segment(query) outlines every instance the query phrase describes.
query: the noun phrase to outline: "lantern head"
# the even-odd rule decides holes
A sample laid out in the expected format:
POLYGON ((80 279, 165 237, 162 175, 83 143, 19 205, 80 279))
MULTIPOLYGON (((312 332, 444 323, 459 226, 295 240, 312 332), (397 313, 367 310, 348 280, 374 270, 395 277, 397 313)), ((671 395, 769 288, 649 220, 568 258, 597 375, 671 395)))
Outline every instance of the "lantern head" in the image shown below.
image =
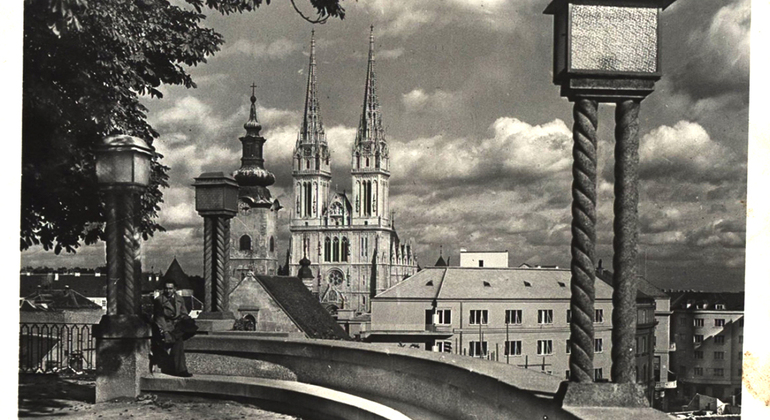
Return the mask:
POLYGON ((215 216, 232 217, 237 214, 238 194, 239 189, 236 180, 232 177, 220 172, 210 172, 202 174, 196 178, 193 186, 195 187, 196 211, 202 216, 215 216))
POLYGON ((154 154, 154 149, 143 140, 136 137, 124 135, 106 137, 96 149, 96 173, 98 182, 102 188, 106 189, 118 187, 136 188, 140 189, 146 187, 150 181, 151 167, 150 162, 154 154))

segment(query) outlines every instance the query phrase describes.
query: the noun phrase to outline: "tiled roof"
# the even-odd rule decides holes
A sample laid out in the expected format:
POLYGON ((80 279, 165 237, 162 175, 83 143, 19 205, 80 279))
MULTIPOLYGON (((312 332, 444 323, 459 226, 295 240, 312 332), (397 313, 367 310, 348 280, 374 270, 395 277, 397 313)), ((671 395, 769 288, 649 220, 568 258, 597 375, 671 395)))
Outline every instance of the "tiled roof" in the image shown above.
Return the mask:
MULTIPOLYGON (((637 276, 637 298, 665 298, 670 296, 663 291, 663 290, 651 283, 642 276, 637 276)), ((612 271, 601 269, 596 270, 596 278, 611 286, 613 281, 613 275, 612 271)))
POLYGON ((263 276, 259 275, 255 277, 275 301, 294 322, 309 338, 350 340, 348 334, 344 331, 311 293, 298 277, 263 276))
POLYGON ((40 274, 24 275, 20 276, 20 297, 26 297, 36 292, 38 286, 49 287, 57 289, 61 289, 67 286, 85 296, 91 298, 106 297, 106 292, 107 276, 103 275, 97 277, 93 274, 88 274, 84 273, 79 276, 72 274, 59 274, 57 281, 54 273, 48 274, 40 274))
POLYGON ((686 309, 693 310, 716 310, 716 305, 720 304, 724 305, 724 310, 739 311, 744 311, 745 292, 709 292, 686 290, 688 291, 669 291, 668 293, 671 297, 671 310, 678 310, 686 309))
MULTIPOLYGON (((570 271, 562 269, 445 267, 428 267, 402 282, 379 294, 376 298, 450 299, 454 300, 465 299, 569 299, 571 295, 570 286, 570 271)), ((596 282, 596 299, 612 299, 612 288, 603 282, 596 282)))
POLYGON ((47 310, 100 310, 101 306, 93 302, 86 297, 70 288, 64 289, 40 289, 24 298, 30 303, 35 306, 45 304, 47 310))

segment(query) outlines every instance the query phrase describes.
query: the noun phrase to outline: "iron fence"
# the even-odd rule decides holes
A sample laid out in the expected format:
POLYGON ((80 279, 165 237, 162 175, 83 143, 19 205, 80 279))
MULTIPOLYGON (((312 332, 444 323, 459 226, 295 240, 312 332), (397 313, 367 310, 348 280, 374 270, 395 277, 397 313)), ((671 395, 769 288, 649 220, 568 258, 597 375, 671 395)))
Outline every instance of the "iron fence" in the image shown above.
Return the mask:
POLYGON ((92 332, 92 324, 26 323, 20 323, 19 360, 19 371, 25 373, 52 373, 67 372, 77 374, 95 370, 95 342, 92 332))

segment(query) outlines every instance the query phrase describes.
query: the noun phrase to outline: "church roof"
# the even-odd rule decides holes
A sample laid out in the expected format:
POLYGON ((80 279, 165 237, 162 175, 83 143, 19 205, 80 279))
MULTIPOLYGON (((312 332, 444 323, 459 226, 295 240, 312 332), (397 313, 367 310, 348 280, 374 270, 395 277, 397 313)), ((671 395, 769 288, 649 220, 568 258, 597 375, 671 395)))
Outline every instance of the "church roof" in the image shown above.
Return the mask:
POLYGON ((298 277, 285 277, 256 275, 255 277, 273 299, 302 331, 310 338, 351 340, 349 336, 323 307, 319 301, 315 298, 298 277))
MULTIPOLYGON (((496 300, 505 299, 571 299, 570 284, 571 274, 569 270, 559 269, 497 268, 455 267, 428 267, 394 286, 377 295, 376 299, 444 299, 453 300, 476 299, 496 300)), ((602 282, 596 282, 596 299, 612 299, 612 287, 602 282)))
POLYGON ((166 272, 162 277, 162 281, 174 281, 176 284, 176 290, 188 289, 192 290, 192 286, 188 276, 183 270, 177 259, 175 257, 166 272))

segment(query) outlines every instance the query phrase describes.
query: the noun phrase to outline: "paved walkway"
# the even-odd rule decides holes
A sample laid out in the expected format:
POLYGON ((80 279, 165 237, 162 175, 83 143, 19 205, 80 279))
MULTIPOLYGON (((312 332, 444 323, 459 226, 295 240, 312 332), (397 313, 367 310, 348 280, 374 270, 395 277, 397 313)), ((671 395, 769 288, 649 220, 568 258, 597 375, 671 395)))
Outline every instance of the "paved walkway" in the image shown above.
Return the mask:
POLYGON ((149 394, 143 395, 136 401, 129 401, 94 404, 95 390, 93 378, 83 377, 62 378, 55 375, 19 375, 18 417, 22 418, 39 417, 46 417, 107 420, 112 419, 131 420, 170 419, 200 420, 207 419, 237 420, 246 419, 269 420, 302 420, 297 417, 269 412, 247 403, 182 396, 160 395, 149 394))

